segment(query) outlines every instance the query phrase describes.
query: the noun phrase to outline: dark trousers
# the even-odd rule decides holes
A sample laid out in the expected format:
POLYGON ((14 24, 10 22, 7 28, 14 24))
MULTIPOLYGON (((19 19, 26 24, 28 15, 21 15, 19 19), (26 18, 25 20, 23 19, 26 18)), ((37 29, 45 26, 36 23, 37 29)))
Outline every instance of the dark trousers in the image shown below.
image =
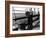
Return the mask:
POLYGON ((31 16, 29 17, 28 18, 28 30, 32 30, 33 27, 32 22, 33 18, 32 20, 32 16, 31 16))

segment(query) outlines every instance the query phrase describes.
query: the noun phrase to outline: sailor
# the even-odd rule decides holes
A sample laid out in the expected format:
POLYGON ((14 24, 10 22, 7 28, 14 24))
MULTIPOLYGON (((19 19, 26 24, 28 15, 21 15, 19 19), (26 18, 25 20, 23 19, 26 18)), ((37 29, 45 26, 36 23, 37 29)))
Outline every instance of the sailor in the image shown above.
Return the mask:
POLYGON ((29 10, 30 11, 26 11, 26 15, 28 18, 28 29, 26 30, 32 30, 33 27, 32 22, 33 19, 32 18, 33 12, 31 7, 29 10))

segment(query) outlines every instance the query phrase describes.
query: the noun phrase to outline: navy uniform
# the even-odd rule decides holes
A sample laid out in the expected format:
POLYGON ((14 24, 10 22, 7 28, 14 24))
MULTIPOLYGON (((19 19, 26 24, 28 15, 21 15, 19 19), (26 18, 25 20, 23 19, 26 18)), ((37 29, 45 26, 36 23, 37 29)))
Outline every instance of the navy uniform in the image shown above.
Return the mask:
POLYGON ((32 19, 33 12, 32 11, 28 12, 30 11, 26 11, 26 15, 28 18, 28 29, 26 30, 32 30, 33 26, 32 23, 33 17, 32 19))

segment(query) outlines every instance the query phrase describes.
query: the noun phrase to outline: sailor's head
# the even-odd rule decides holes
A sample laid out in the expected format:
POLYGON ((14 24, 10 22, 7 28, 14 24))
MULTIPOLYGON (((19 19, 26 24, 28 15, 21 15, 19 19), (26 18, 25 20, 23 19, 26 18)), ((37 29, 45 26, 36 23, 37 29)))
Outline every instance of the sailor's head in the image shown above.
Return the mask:
POLYGON ((27 9, 26 7, 25 12, 29 10, 27 9))
POLYGON ((33 11, 32 10, 32 8, 29 8, 29 12, 33 11))
POLYGON ((28 9, 27 8, 25 13, 28 18, 30 15, 30 13, 28 9))

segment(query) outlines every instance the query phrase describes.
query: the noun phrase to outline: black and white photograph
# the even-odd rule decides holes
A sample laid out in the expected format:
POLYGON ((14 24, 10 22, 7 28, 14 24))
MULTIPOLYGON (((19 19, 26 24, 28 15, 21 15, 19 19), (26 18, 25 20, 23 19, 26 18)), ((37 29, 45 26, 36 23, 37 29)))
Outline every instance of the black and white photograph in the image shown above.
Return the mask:
POLYGON ((40 33, 40 29, 42 32, 42 25, 41 27, 42 23, 41 24, 42 20, 41 18, 42 18, 41 14, 42 16, 42 6, 38 6, 28 5, 21 5, 15 4, 11 4, 10 6, 10 10, 11 14, 10 12, 11 16, 11 20, 10 23, 11 21, 10 25, 11 23, 11 28, 9 28, 13 31, 19 31, 17 32, 22 31, 29 31, 33 32, 37 31, 38 32, 39 31, 40 33), (35 30, 36 31, 31 31, 31 30, 35 30), (41 23, 40 21, 41 19, 41 23))
POLYGON ((6 3, 5 8, 5 13, 6 11, 5 16, 5 36, 8 37, 13 37, 26 36, 31 36, 40 35, 44 35, 45 33, 45 9, 44 5, 46 5, 44 3, 30 2, 16 1, 6 1, 5 5, 6 3))
POLYGON ((39 30, 40 28, 40 19, 39 8, 35 8, 32 10, 32 8, 20 7, 21 8, 17 7, 18 8, 14 7, 13 8, 13 12, 15 13, 12 13, 12 17, 13 25, 13 31, 26 30, 34 30, 32 29, 39 30), (37 11, 35 10, 37 9, 37 11), (20 9, 20 10, 19 11, 19 9, 20 9), (22 11, 22 9, 23 9, 23 10, 22 11), (24 12, 24 13, 23 14, 23 12, 24 12))

